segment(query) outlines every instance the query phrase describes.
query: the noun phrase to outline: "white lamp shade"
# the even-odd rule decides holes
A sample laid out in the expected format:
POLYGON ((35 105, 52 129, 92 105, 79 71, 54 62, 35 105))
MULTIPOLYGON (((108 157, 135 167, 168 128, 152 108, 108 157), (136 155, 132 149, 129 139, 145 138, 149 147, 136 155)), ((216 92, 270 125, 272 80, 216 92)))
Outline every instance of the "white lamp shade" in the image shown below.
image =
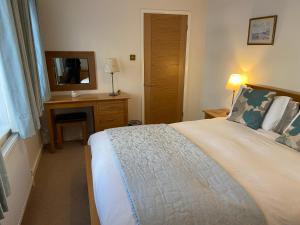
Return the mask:
POLYGON ((116 58, 108 58, 105 60, 104 67, 104 71, 107 73, 113 73, 120 72, 119 66, 116 58))
POLYGON ((246 76, 239 74, 232 74, 229 78, 226 85, 226 89, 229 90, 235 91, 239 89, 241 85, 242 85, 246 84, 247 80, 246 76))

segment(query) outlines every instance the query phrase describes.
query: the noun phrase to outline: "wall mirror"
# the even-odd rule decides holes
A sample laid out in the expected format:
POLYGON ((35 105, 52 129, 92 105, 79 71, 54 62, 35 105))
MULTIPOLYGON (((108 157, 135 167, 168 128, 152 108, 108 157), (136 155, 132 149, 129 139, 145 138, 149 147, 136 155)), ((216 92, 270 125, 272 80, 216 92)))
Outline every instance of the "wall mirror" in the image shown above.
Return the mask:
POLYGON ((51 91, 62 91, 85 90, 97 89, 96 80, 95 56, 94 52, 87 52, 79 51, 81 52, 71 51, 45 51, 49 79, 51 91))

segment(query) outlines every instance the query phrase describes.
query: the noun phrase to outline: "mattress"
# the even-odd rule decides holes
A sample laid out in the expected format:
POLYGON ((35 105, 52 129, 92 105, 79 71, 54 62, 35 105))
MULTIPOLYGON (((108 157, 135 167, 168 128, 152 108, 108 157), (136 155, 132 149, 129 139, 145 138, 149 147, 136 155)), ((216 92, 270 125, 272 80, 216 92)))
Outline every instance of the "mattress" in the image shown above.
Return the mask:
MULTIPOLYGON (((255 131, 242 125, 222 119, 212 119, 172 124, 171 126, 189 139, 203 151, 220 165, 251 195, 263 212, 267 220, 269 225, 296 225, 300 224, 300 153, 293 150, 274 141, 276 135, 267 133, 263 131, 255 131)), ((92 167, 94 191, 95 200, 98 213, 102 225, 135 225, 135 221, 129 200, 113 155, 112 146, 106 133, 100 132, 91 136, 89 141, 92 151, 92 167)))

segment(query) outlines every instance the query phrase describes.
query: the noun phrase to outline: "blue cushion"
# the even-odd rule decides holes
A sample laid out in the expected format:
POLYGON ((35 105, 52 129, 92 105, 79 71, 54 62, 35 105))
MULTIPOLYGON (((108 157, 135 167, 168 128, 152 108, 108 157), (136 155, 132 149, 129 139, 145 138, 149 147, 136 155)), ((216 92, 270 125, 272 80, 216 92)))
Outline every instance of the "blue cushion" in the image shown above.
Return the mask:
POLYGON ((265 90, 257 90, 249 88, 244 88, 241 93, 238 97, 233 107, 232 112, 228 120, 240 123, 248 126, 253 129, 259 129, 263 121, 264 117, 272 102, 276 94, 276 92, 265 90))
POLYGON ((276 141, 294 149, 300 152, 300 114, 298 114, 291 124, 290 124, 284 132, 280 137, 276 139, 276 141))

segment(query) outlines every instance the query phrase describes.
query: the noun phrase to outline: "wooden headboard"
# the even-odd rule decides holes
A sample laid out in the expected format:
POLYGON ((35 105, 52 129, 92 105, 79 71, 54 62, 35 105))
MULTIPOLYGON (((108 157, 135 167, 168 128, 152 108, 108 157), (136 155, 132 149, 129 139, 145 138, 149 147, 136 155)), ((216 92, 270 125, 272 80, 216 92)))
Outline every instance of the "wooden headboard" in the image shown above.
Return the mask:
POLYGON ((257 85, 247 84, 247 86, 252 88, 255 89, 264 89, 274 91, 276 92, 278 96, 287 96, 291 97, 294 101, 300 102, 300 92, 293 91, 279 88, 263 85, 257 85))

